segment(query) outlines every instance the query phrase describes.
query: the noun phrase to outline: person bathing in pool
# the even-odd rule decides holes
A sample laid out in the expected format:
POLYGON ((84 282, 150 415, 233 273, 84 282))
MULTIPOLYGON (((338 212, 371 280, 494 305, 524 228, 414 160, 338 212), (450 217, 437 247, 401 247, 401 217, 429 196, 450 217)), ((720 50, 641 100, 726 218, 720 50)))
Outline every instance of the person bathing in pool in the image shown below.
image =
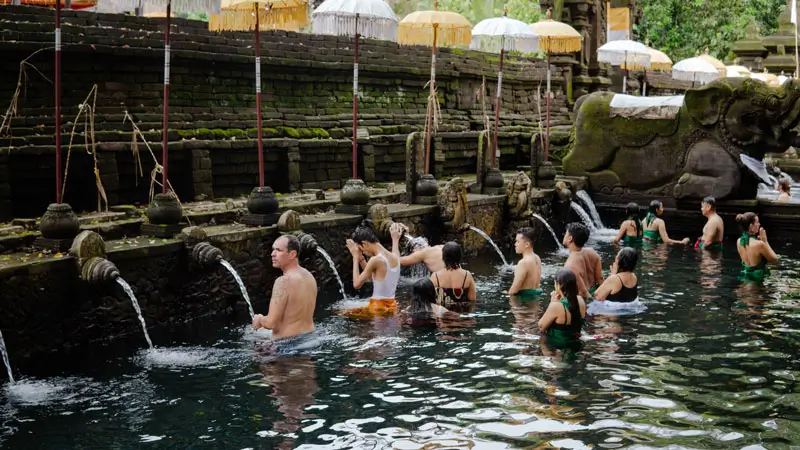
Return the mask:
POLYGON ((778 257, 769 244, 767 238, 766 232, 760 225, 758 216, 752 212, 737 215, 736 220, 740 227, 742 234, 737 243, 737 249, 742 262, 743 270, 742 268, 741 276, 744 280, 762 282, 769 274, 767 263, 777 264, 778 257))
POLYGON ((542 290, 540 289, 541 273, 541 261, 539 256, 534 253, 533 248, 533 244, 535 237, 534 229, 525 226, 517 231, 515 242, 515 250, 517 254, 522 254, 522 259, 516 264, 513 283, 509 289, 508 294, 523 297, 532 297, 542 295, 542 290))
POLYGON ((724 224, 722 219, 716 212, 716 203, 714 197, 705 197, 701 203, 701 212, 707 218, 707 222, 703 229, 703 236, 697 240, 695 244, 695 249, 718 250, 722 250, 722 245, 724 233, 724 224))
POLYGON ((373 291, 367 307, 350 310, 344 313, 350 315, 393 315, 398 307, 395 298, 396 290, 400 276, 400 265, 399 258, 381 245, 368 221, 364 221, 353 233, 346 243, 353 259, 353 288, 360 289, 366 281, 371 280, 373 284, 373 291), (364 255, 370 258, 367 262, 364 255))
POLYGON ((570 253, 564 267, 571 270, 577 278, 578 290, 579 294, 584 298, 588 299, 603 281, 602 266, 600 258, 595 250, 584 246, 589 237, 589 231, 587 227, 581 223, 575 222, 567 224, 566 231, 562 244, 568 249, 570 253))
POLYGON ((644 220, 643 241, 652 244, 659 244, 663 242, 670 244, 689 244, 691 240, 687 237, 680 241, 671 239, 667 233, 664 220, 659 217, 663 214, 663 203, 659 200, 652 200, 649 206, 649 211, 644 220))
POLYGON ((643 228, 641 220, 639 216, 640 209, 638 203, 631 202, 626 206, 627 218, 620 226, 619 234, 611 241, 615 244, 617 244, 621 241, 626 245, 636 244, 641 242, 643 234, 643 228))
POLYGON ((445 264, 442 257, 442 245, 426 247, 418 247, 414 248, 411 254, 406 256, 401 256, 399 246, 400 240, 407 231, 407 227, 403 223, 396 222, 390 226, 390 233, 392 240, 392 253, 399 258, 401 266, 410 266, 419 263, 424 263, 430 272, 435 272, 445 269, 445 264))
POLYGON ((636 251, 630 247, 624 247, 616 256, 611 268, 611 274, 597 290, 594 295, 595 299, 600 301, 621 302, 630 302, 638 299, 638 280, 634 272, 638 259, 636 251))
POLYGON ((451 310, 462 312, 469 310, 474 304, 477 298, 476 286, 472 274, 461 267, 463 255, 461 247, 457 242, 447 242, 443 247, 442 252, 445 268, 434 273, 429 277, 435 287, 437 298, 437 304, 451 310))
POLYGON ((586 312, 586 305, 583 298, 578 295, 578 285, 576 275, 570 270, 565 268, 558 271, 555 276, 555 288, 552 294, 550 303, 538 323, 540 331, 547 337, 548 343, 557 347, 574 343, 579 341, 581 330, 586 312))
POLYGON ((789 180, 785 178, 782 178, 777 185, 777 189, 780 193, 776 199, 776 201, 781 202, 791 202, 791 184, 789 180))

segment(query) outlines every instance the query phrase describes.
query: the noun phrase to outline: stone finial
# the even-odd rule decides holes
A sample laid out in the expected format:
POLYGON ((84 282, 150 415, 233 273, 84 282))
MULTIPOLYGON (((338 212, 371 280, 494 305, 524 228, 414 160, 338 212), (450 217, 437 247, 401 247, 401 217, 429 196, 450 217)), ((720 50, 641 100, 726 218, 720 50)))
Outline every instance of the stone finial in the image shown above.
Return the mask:
POLYGON ((178 238, 184 241, 188 247, 193 247, 201 242, 208 240, 208 236, 206 231, 202 228, 197 226, 191 226, 183 229, 179 235, 178 238))
POLYGON ((299 213, 293 210, 286 210, 280 217, 277 225, 279 231, 283 233, 287 233, 295 231, 299 231, 301 228, 301 218, 299 213))
POLYGON ((78 234, 75 238, 70 249, 70 254, 76 257, 81 262, 92 257, 106 257, 105 244, 103 238, 96 232, 85 230, 78 234))
POLYGON ((754 17, 750 16, 748 24, 745 29, 745 38, 752 39, 760 39, 760 31, 754 17))

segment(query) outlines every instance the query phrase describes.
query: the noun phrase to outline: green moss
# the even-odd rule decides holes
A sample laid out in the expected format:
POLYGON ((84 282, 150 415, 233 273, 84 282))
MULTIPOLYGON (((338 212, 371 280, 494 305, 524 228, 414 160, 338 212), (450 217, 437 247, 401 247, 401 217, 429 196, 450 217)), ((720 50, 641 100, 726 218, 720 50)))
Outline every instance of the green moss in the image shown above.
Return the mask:
POLYGON ((315 138, 322 139, 326 139, 330 138, 330 134, 325 130, 321 128, 312 128, 311 130, 315 138))
POLYGON ((452 48, 451 50, 450 48, 450 53, 457 55, 463 55, 464 53, 465 52, 461 49, 456 48, 452 48))
POLYGON ((215 139, 225 139, 229 138, 229 134, 226 130, 218 129, 214 129, 210 131, 212 135, 215 139))
POLYGON ((176 130, 179 137, 189 139, 195 137, 195 130, 176 130))
POLYGON ((246 137, 246 133, 244 130, 238 129, 230 129, 229 131, 228 129, 228 134, 230 137, 234 137, 239 138, 246 137))
POLYGON ((305 128, 301 128, 297 130, 297 131, 301 139, 310 139, 314 137, 313 132, 309 129, 305 128))
POLYGON ((200 128, 196 130, 196 135, 198 138, 205 139, 209 139, 213 137, 212 131, 210 129, 206 128, 200 128))
POLYGON ((296 138, 301 138, 300 134, 297 129, 289 127, 278 127, 277 129, 283 136, 287 137, 296 138))

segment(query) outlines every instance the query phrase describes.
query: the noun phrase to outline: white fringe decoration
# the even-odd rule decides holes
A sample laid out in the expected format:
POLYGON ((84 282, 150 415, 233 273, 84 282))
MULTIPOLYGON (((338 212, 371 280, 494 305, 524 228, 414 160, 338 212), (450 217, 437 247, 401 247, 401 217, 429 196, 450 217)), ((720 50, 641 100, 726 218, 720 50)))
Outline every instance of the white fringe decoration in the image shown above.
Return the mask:
POLYGON ((538 52, 538 38, 518 38, 498 36, 478 35, 473 35, 471 40, 470 49, 494 53, 499 53, 502 46, 505 51, 509 52, 532 53, 538 52))
MULTIPOLYGON (((355 15, 321 13, 313 15, 312 31, 316 34, 333 35, 354 36, 355 24, 356 19, 355 15)), ((376 39, 387 40, 396 42, 398 37, 398 23, 395 19, 379 18, 359 15, 358 22, 358 32, 362 37, 376 39)))
MULTIPOLYGON (((171 8, 173 13, 195 13, 220 14, 221 0, 141 0, 144 9, 152 11, 166 11, 167 3, 171 1, 171 8)), ((115 11, 133 11, 140 6, 140 0, 101 0, 102 8, 115 11)))

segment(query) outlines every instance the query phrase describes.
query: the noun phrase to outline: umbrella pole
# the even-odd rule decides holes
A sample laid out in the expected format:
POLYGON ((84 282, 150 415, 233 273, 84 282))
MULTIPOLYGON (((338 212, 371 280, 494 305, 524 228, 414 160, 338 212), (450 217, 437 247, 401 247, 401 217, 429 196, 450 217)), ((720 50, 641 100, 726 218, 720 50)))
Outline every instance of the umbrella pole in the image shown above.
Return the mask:
POLYGON ((259 187, 264 187, 264 167, 263 144, 263 140, 262 123, 263 125, 261 98, 261 74, 260 29, 258 3, 254 2, 255 16, 255 54, 256 102, 257 124, 257 145, 258 155, 259 177, 259 187))
POLYGON ((61 203, 62 175, 61 148, 61 91, 60 87, 61 57, 61 0, 56 0, 55 35, 55 73, 54 77, 55 93, 55 142, 56 164, 56 203, 61 203))
POLYGON ((431 71, 430 87, 428 115, 427 120, 426 148, 425 155, 425 173, 430 174, 430 161, 431 139, 433 123, 433 112, 431 109, 430 98, 435 95, 435 90, 434 86, 435 82, 436 64, 436 52, 437 30, 437 24, 434 24, 433 29, 433 43, 432 48, 431 71))
POLYGON ((548 51, 547 56, 547 79, 546 102, 546 126, 545 149, 545 158, 544 162, 547 162, 549 158, 549 146, 550 124, 550 102, 551 80, 550 58, 550 54, 548 51))
POLYGON ((359 44, 358 24, 359 14, 356 14, 355 19, 355 30, 354 34, 355 38, 354 55, 353 78, 353 118, 352 161, 352 179, 358 179, 357 166, 357 159, 358 137, 357 131, 358 125, 357 121, 358 109, 358 94, 359 44))
POLYGON ((498 137, 499 121, 501 98, 502 78, 503 74, 504 46, 504 37, 501 42, 500 61, 498 76, 498 81, 496 97, 494 130, 493 143, 492 168, 496 168, 498 167, 496 159, 498 152, 498 137))
POLYGON ((643 92, 643 94, 642 95, 646 97, 647 83, 647 72, 645 69, 644 73, 643 92))
POLYGON ((627 90, 627 82, 628 70, 626 69, 624 69, 623 82, 622 93, 625 94, 626 94, 627 90))
POLYGON ((166 194, 168 191, 167 173, 168 165, 168 132, 169 92, 170 53, 170 45, 169 41, 170 33, 171 1, 168 1, 166 11, 166 22, 164 39, 165 45, 164 74, 163 105, 162 158, 162 193, 166 194))

